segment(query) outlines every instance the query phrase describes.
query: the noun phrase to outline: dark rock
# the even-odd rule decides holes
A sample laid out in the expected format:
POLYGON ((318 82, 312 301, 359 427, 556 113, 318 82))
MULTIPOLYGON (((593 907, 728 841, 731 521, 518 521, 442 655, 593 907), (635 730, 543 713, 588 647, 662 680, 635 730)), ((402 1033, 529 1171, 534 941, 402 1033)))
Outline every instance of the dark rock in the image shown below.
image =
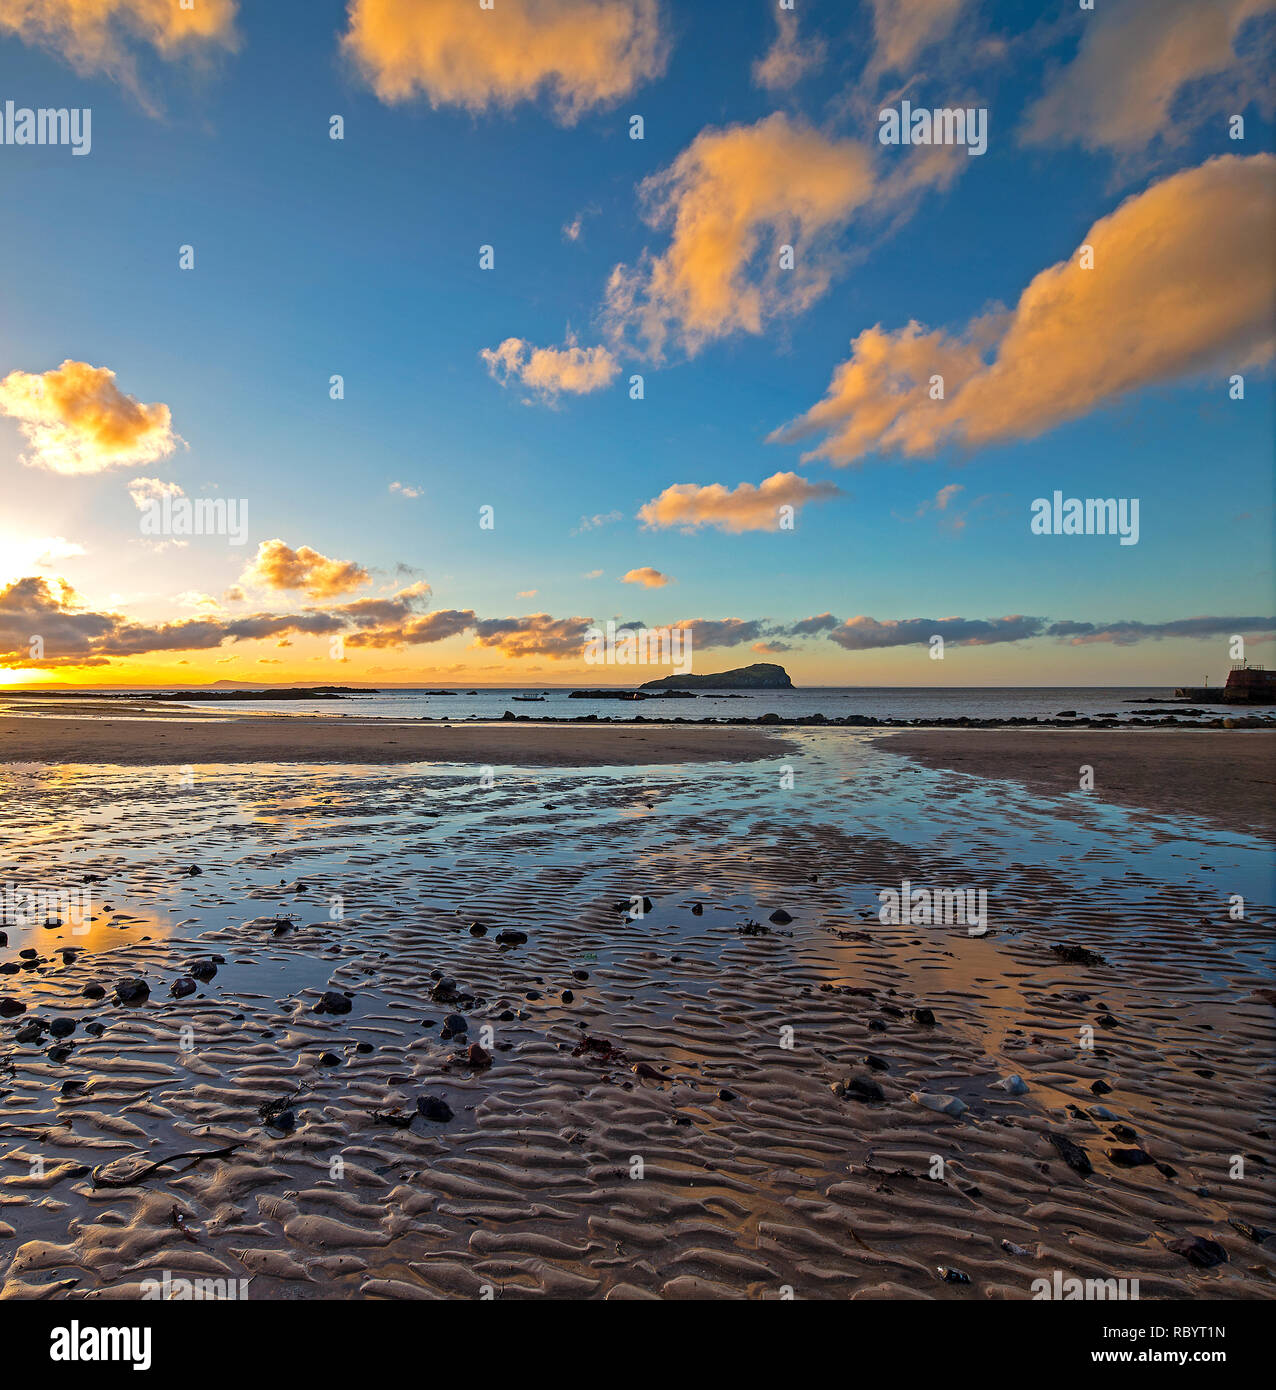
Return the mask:
POLYGON ((446 1101, 439 1097, 433 1096, 422 1096, 417 1099, 417 1112, 426 1119, 438 1123, 444 1123, 454 1118, 454 1113, 446 1101))
POLYGON ((446 1016, 443 1021, 442 1028, 442 1036, 445 1040, 455 1035, 464 1035, 468 1029, 468 1020, 462 1015, 453 1013, 446 1016))
POLYGON ((528 933, 515 929, 506 928, 499 932, 494 939, 497 944, 511 946, 527 943, 528 933))
POLYGON ((886 1060, 875 1054, 869 1053, 863 1055, 862 1061, 873 1070, 878 1071, 887 1071, 890 1069, 889 1064, 886 1060))
POLYGON ((195 961, 187 968, 187 975, 198 982, 209 982, 217 975, 217 966, 211 961, 195 961))
POLYGON ((95 1036, 101 1036, 106 1030, 106 1025, 98 1021, 93 1021, 86 1025, 86 1033, 95 1036))
POLYGON ((720 1088, 717 1093, 717 1098, 722 1101, 729 1102, 736 1100, 737 1098, 736 1094, 726 1088, 720 1088))
POLYGON ((484 925, 476 922, 470 924, 468 930, 471 935, 475 937, 482 937, 487 934, 488 928, 484 925))
POLYGON ((14 1035, 15 1041, 21 1044, 34 1043, 40 1043, 43 1038, 45 1026, 42 1020, 33 1019, 22 1026, 14 1035))
POLYGON ((1070 1168, 1082 1176, 1088 1176, 1093 1173, 1093 1168, 1090 1160, 1084 1149, 1065 1136, 1052 1133, 1046 1136, 1070 1168))
POLYGON ((335 1067, 341 1065, 341 1058, 336 1054, 330 1051, 322 1054, 318 1060, 318 1065, 326 1067, 335 1067))
POLYGON ((1183 1257, 1196 1267, 1209 1268, 1228 1261, 1227 1251, 1215 1241, 1197 1236, 1187 1236, 1170 1240, 1161 1237, 1162 1242, 1168 1250, 1183 1257))
POLYGON ((313 1012, 324 1014, 342 1015, 350 1013, 352 1009, 352 1002, 345 994, 334 990, 324 991, 320 999, 314 1006, 313 1012))
POLYGON ((51 1022, 49 1031, 53 1038, 64 1038, 70 1036, 75 1030, 77 1025, 76 1020, 65 1017, 58 1017, 51 1022))
POLYGON ((575 997, 574 992, 568 988, 562 990, 560 994, 561 1002, 569 1004, 574 1002, 575 997))
POLYGON ((928 1008, 923 1007, 911 1010, 911 1015, 915 1022, 924 1026, 933 1026, 935 1023, 935 1018, 933 1012, 928 1008))
POLYGON ((202 870, 197 866, 191 865, 186 872, 187 876, 201 876, 202 870))
POLYGON ((786 925, 794 920, 790 914, 783 909, 778 909, 770 915, 768 920, 773 923, 779 925, 786 925))
POLYGON ((84 997, 94 1000, 104 998, 106 993, 104 987, 99 984, 93 983, 85 986, 81 992, 84 997))
POLYGON ((1065 963, 1093 966, 1104 966, 1108 963, 1101 955, 1076 945, 1061 944, 1050 946, 1050 951, 1065 963))
POLYGON ((492 1065, 492 1056, 482 1047, 476 1043, 472 1043, 467 1050, 465 1061, 473 1068, 486 1068, 492 1065))
POLYGON ((885 1100, 885 1096, 879 1084, 870 1077, 852 1076, 832 1084, 831 1090, 840 1099, 852 1099, 868 1104, 879 1103, 885 1100))
POLYGON ((148 999, 150 993, 149 986, 144 980, 131 976, 116 983, 114 994, 114 1002, 118 1004, 141 1003, 148 999))
POLYGON ((176 998, 182 998, 194 993, 197 988, 196 981, 188 976, 180 976, 172 981, 169 991, 170 995, 176 998))
POLYGON ((945 1282, 951 1284, 970 1284, 971 1280, 965 1273, 954 1267, 937 1267, 940 1278, 945 1282))
POLYGON ((1090 1089, 1093 1094, 1098 1095, 1102 1095, 1110 1093, 1113 1088, 1101 1078, 1091 1084, 1090 1089))
POLYGON ((1118 1167, 1136 1167, 1150 1164, 1154 1161, 1145 1151, 1137 1147, 1128 1147, 1124 1148, 1110 1148, 1105 1151, 1110 1161, 1118 1167))

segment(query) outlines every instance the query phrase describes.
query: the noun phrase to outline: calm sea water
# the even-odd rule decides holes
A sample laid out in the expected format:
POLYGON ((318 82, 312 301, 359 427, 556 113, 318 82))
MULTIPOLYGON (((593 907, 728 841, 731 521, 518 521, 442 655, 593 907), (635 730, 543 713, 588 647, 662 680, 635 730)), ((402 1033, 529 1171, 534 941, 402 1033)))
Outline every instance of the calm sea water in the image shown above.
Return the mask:
MULTIPOLYGON (((1101 688, 993 687, 957 688, 814 687, 784 691, 744 691, 732 695, 701 693, 695 699, 630 701, 569 699, 571 688, 529 687, 471 690, 459 686, 452 695, 438 695, 416 690, 369 692, 339 700, 229 701, 212 707, 227 710, 258 710, 297 714, 352 715, 434 720, 499 719, 507 711, 539 718, 571 718, 592 714, 627 719, 640 715, 649 719, 755 718, 771 711, 787 719, 820 713, 830 718, 854 715, 899 719, 1049 717, 1071 709, 1082 715, 1127 717, 1176 707, 1128 703, 1146 697, 1172 697, 1172 688, 1101 688), (513 700, 513 695, 545 695, 543 702, 530 703, 513 700)), ((1236 711, 1224 706, 1199 706, 1213 714, 1236 711)), ((209 702, 200 702, 198 708, 209 709, 209 702)))

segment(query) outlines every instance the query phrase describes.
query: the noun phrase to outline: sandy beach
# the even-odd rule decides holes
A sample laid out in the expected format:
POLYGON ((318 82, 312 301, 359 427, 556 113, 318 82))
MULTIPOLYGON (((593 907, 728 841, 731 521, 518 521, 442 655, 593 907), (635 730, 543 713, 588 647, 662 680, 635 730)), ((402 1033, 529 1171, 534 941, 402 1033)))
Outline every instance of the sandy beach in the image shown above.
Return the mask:
POLYGON ((501 727, 380 729, 286 718, 221 722, 5 720, 1 779, 6 869, 18 884, 91 888, 87 926, 7 924, 0 963, 0 1298, 137 1299, 159 1280, 207 1280, 222 1298, 1030 1299, 1040 1278, 1138 1279, 1140 1298, 1271 1298, 1276 1206, 1266 1147, 1276 1114, 1263 1069, 1276 1035, 1270 979, 1271 846, 1256 836, 1271 738, 1238 733, 861 734, 810 730, 501 727), (987 928, 880 921, 880 892, 902 882, 987 890, 987 928), (1101 737, 1095 793, 1069 791, 1066 772, 1101 737), (490 789, 475 785, 478 758, 503 765, 490 789))
POLYGON ((130 719, 85 713, 86 717, 0 715, 0 757, 3 761, 87 765, 237 764, 263 762, 386 764, 445 761, 459 763, 562 767, 745 761, 775 755, 781 746, 774 732, 752 728, 695 726, 493 724, 396 723, 371 719, 274 715, 241 716, 140 707, 130 719))

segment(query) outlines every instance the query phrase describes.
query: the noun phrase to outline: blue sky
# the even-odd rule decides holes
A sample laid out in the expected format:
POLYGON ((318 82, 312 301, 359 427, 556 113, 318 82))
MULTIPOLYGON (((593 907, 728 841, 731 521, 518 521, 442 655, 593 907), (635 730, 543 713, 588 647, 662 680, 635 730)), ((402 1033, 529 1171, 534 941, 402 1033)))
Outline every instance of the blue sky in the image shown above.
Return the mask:
MULTIPOLYGON (((844 467, 767 436, 820 402, 858 333, 918 324, 957 335, 993 304, 1011 310, 1036 275, 1071 258, 1094 223, 1173 175, 1272 151, 1271 94, 1253 86, 1251 63, 1273 32, 1271 7, 1220 0, 1216 18, 1235 59, 1215 72, 1183 72, 1154 138, 1139 139, 1132 113, 1096 114, 1090 149, 1066 135, 1023 143, 1027 113, 1077 67, 1103 16, 1030 5, 911 0, 921 37, 904 67, 871 74, 887 38, 870 5, 796 0, 798 41, 823 55, 789 86, 764 88, 751 71, 777 40, 777 4, 764 0, 655 6, 665 66, 568 117, 557 73, 512 100, 439 98, 428 65, 411 100, 389 100, 339 43, 356 18, 328 0, 241 5, 228 20, 234 46, 195 40, 168 52, 138 23, 88 52, 74 28, 39 35, 10 22, 0 0, 0 102, 93 108, 92 151, 0 146, 7 197, 0 233, 0 374, 49 372, 67 359, 110 370, 124 395, 168 406, 179 443, 162 459, 61 472, 41 462, 16 407, 0 418, 5 574, 63 578, 77 593, 56 610, 112 615, 119 629, 334 607, 427 581, 431 594, 412 611, 473 611, 476 620, 621 616, 651 624, 738 618, 761 635, 698 653, 698 670, 776 659, 809 683, 1174 683, 1226 668, 1227 618, 1273 613, 1271 356, 1244 325, 1209 325, 1249 357, 1244 401, 1229 401, 1227 348, 1204 364, 1152 364, 1136 385, 1035 431, 972 443, 957 431, 923 454, 875 447, 844 467), (644 222, 638 184, 669 169, 707 131, 754 127, 774 114, 831 148, 863 144, 880 188, 918 152, 878 145, 876 111, 904 93, 917 105, 987 107, 989 149, 911 198, 836 217, 813 243, 828 285, 799 310, 780 300, 760 332, 727 331, 690 350, 673 338, 661 358, 616 333, 605 308, 612 268, 669 252, 672 227, 644 222), (1051 636, 952 648, 941 669, 916 642, 863 647, 784 633, 785 626, 823 612, 880 623, 1021 615, 1105 625, 1218 617, 1208 637, 1065 643, 1051 636), (784 471, 845 494, 801 506, 795 530, 642 525, 635 514, 674 485, 753 485, 784 471), (129 481, 171 480, 188 495, 247 499, 248 544, 207 536, 164 548, 141 543, 129 481), (510 338, 562 350, 606 346, 616 374, 602 389, 542 396, 494 378, 480 354, 510 338), (1140 498, 1141 540, 1030 535, 1029 503, 1057 487, 1068 495, 1140 498), (285 587, 267 565, 242 582, 260 543, 274 539, 366 570, 362 588, 285 587), (646 589, 620 576, 649 566, 672 582, 646 589), (32 554, 32 543, 53 537, 83 554, 32 554), (1245 115, 1245 140, 1227 138, 1230 112, 1245 115), (495 529, 478 529, 480 505, 496 507, 495 529), (645 139, 627 138, 631 114, 644 116, 645 139), (181 245, 194 246, 195 269, 177 269, 181 245), (331 114, 345 119, 345 140, 328 139, 331 114), (495 247, 495 269, 479 270, 481 244, 495 247), (331 374, 344 377, 345 399, 329 399, 331 374), (644 376, 644 399, 629 399, 632 374, 644 376), (581 518, 620 516, 582 531, 581 518)), ((70 681, 431 680, 456 669, 493 683, 531 673, 572 681, 582 669, 563 632, 526 652, 474 628, 441 640, 349 650, 338 673, 318 637, 178 647, 169 631, 151 651, 69 646, 41 670, 70 681)), ((741 283, 762 278, 780 231, 764 223, 741 283)), ((1151 33, 1185 22, 1179 8, 1134 1, 1151 33)), ((558 6, 627 5, 625 0, 526 0, 533 22, 558 6)), ((1102 317, 1068 326, 1099 353, 1111 327, 1102 317)), ((15 630, 37 621, 29 593, 11 601, 15 630)), ((1244 629, 1261 661, 1264 626, 1244 629)), ((1270 279, 1252 285, 1257 302, 1271 303, 1270 279)))

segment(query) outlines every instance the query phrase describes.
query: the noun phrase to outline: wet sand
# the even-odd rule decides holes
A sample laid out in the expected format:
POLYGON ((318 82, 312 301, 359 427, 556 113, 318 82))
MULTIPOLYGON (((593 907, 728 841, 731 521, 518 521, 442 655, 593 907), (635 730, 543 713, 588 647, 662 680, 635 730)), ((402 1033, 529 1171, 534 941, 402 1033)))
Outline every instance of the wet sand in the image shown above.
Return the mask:
POLYGON ((1009 779, 1055 797, 1078 793, 1082 766, 1093 768, 1093 798, 1167 814, 1198 816, 1230 829, 1250 828, 1269 837, 1276 833, 1276 730, 1048 730, 1032 731, 971 729, 893 733, 883 738, 883 748, 933 768, 949 769, 983 778, 1009 779))
POLYGON ((132 718, 0 715, 0 762, 91 765, 163 765, 274 762, 393 764, 417 762, 465 762, 470 764, 568 767, 744 761, 776 755, 784 744, 772 731, 740 727, 490 723, 485 724, 396 722, 391 720, 263 714, 226 717, 222 712, 189 714, 149 709, 132 718))
MULTIPOLYGON (((790 733, 781 754, 750 762, 508 773, 480 791, 471 766, 364 769, 273 764, 199 766, 188 780, 169 767, 0 768, 5 863, 19 882, 77 886, 94 877, 90 930, 25 923, 0 948, 0 1038, 0 1298, 132 1299, 165 1274, 250 1298, 1031 1299, 1036 1278, 1138 1279, 1140 1299, 1269 1299, 1276 1290, 1276 1199, 1268 1152, 1276 1111, 1266 1069, 1273 1044, 1271 846, 1244 834, 921 765, 884 738, 838 731, 790 733), (882 925, 878 893, 906 878, 914 883, 987 889, 990 932, 973 938, 963 925, 882 925), (117 984, 145 981, 140 1003, 116 1002, 117 984), (139 1170, 193 1149, 210 1156, 139 1170), (329 991, 349 1013, 315 1011, 329 991)), ((1235 822, 1253 823, 1255 789, 1237 793, 1235 822)))

